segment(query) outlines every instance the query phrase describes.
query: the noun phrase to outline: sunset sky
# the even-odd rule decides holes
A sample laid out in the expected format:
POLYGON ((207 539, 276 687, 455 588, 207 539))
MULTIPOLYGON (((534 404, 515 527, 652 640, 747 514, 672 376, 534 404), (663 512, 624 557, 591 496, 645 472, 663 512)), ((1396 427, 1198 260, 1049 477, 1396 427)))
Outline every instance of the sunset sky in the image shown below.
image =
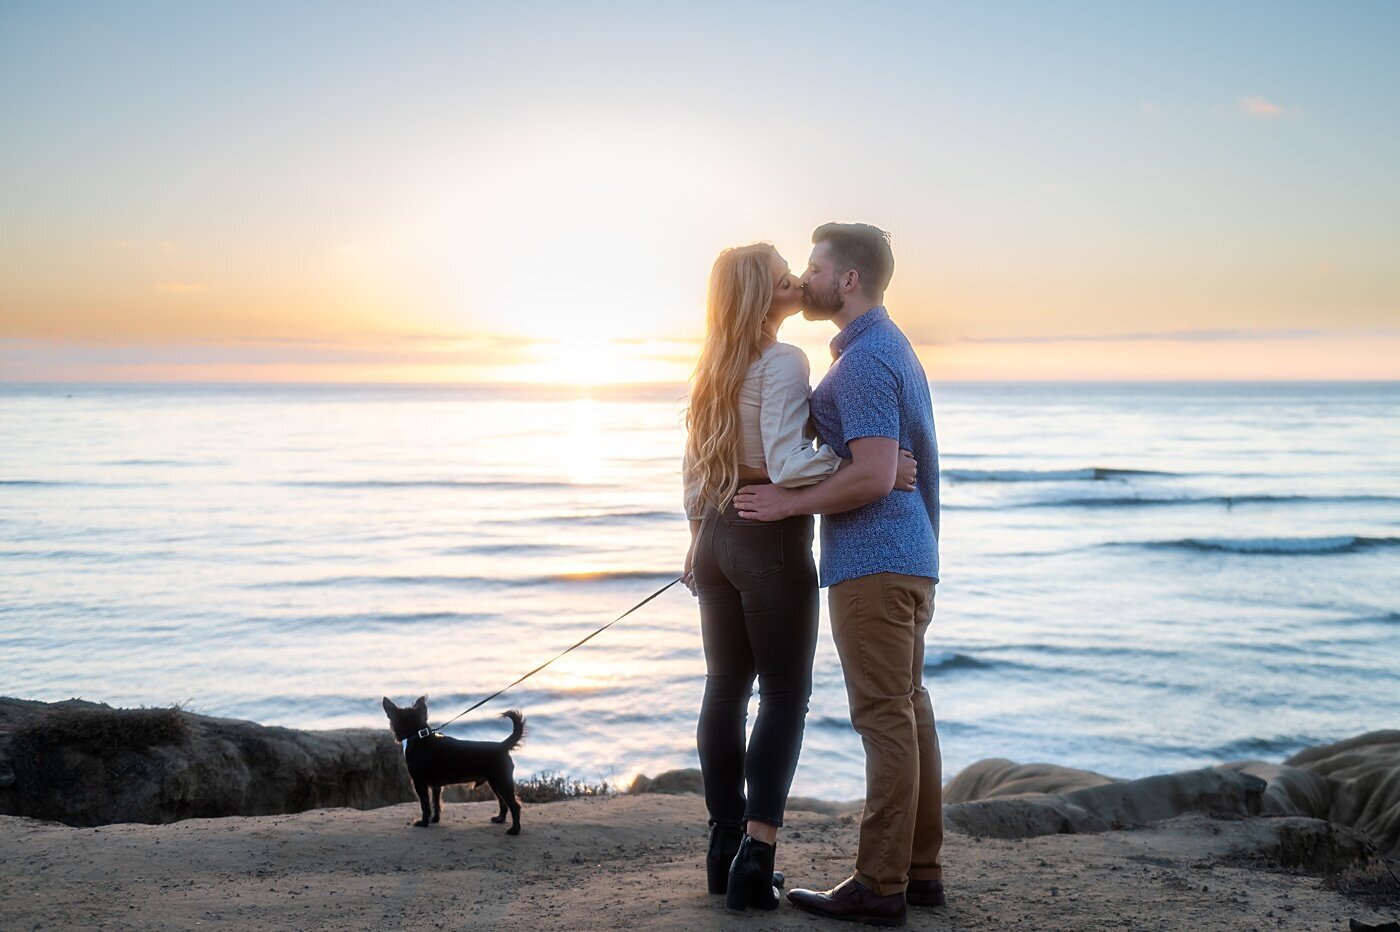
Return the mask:
MULTIPOLYGON (((814 225, 833 219, 869 221, 892 231, 897 266, 887 305, 917 346, 932 379, 1400 379, 1400 3, 652 3, 0 3, 0 380, 684 381, 694 363, 709 265, 722 246, 768 239, 800 270, 814 225)), ((820 373, 830 326, 797 321, 784 336, 808 349, 820 373)))

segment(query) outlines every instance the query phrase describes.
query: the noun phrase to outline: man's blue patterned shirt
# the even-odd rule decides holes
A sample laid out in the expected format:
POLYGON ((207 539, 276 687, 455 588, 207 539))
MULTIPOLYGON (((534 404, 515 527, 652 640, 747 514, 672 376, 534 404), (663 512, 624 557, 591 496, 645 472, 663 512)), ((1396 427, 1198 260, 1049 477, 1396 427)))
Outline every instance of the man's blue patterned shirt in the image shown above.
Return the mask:
POLYGON ((866 437, 884 437, 897 440, 901 448, 911 450, 919 465, 915 492, 893 491, 880 499, 851 511, 822 516, 820 576, 823 587, 882 571, 938 579, 939 473, 935 428, 928 379, 908 340, 882 307, 876 307, 856 318, 830 342, 834 363, 812 394, 811 410, 819 438, 844 458, 850 458, 849 441, 866 437))

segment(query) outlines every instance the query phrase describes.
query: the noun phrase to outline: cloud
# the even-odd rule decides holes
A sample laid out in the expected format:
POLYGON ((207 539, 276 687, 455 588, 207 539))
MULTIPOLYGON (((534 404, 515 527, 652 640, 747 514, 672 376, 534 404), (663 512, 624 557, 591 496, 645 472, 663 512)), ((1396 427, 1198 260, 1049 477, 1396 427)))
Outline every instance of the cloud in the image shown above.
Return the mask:
POLYGON ((177 247, 176 242, 169 240, 115 239, 94 242, 94 246, 100 249, 124 251, 157 251, 163 253, 173 253, 177 247))
POLYGON ((1331 331, 1312 328, 1250 330, 1230 329, 1208 329, 1165 331, 1145 331, 1097 334, 1029 335, 997 337, 963 336, 956 342, 974 344, 1031 344, 1129 342, 1221 342, 1275 340, 1302 340, 1334 335, 1331 331))
POLYGON ((1286 109, 1258 95, 1240 99, 1238 106, 1241 111, 1252 116, 1267 118, 1279 117, 1285 114, 1286 109))
POLYGON ((252 367, 405 366, 483 366, 520 364, 530 361, 530 351, 551 341, 505 335, 447 334, 364 334, 332 339, 288 338, 149 343, 133 340, 99 340, 83 341, 0 338, 0 351, 15 360, 48 366, 102 366, 116 369, 155 366, 208 366, 231 365, 252 367))
POLYGON ((204 292, 210 290, 210 286, 202 283, 192 283, 168 282, 166 283, 160 283, 155 286, 156 291, 179 293, 195 293, 204 292))

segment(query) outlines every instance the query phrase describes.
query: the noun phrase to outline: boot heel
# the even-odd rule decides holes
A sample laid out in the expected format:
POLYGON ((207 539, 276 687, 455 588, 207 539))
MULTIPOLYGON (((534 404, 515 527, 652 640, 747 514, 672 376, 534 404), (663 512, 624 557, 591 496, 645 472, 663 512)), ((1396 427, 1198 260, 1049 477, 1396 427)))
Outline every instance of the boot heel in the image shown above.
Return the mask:
POLYGON ((712 824, 708 852, 706 858, 707 886, 709 893, 713 895, 723 895, 727 892, 729 872, 743 837, 742 829, 735 825, 712 824))
POLYGON ((728 888, 725 905, 731 910, 742 911, 749 907, 771 911, 779 906, 779 895, 774 885, 774 872, 775 846, 758 842, 745 834, 728 876, 728 888))
POLYGON ((728 875, 729 865, 721 861, 710 859, 706 859, 708 894, 717 895, 726 894, 728 887, 728 875))
POLYGON ((749 882, 751 878, 747 875, 730 872, 727 877, 726 908, 732 911, 745 911, 750 904, 749 882))

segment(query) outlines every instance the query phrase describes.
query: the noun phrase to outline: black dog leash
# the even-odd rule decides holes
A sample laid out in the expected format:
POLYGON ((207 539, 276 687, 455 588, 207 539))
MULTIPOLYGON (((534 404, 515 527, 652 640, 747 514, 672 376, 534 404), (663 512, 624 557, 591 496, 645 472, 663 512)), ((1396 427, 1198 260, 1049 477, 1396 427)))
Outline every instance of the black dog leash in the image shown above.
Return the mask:
POLYGON ((662 594, 684 578, 683 576, 678 576, 642 600, 612 621, 589 634, 554 657, 533 669, 505 687, 479 701, 443 724, 440 728, 432 731, 438 731, 497 697, 506 691, 525 680, 612 626, 662 594))

